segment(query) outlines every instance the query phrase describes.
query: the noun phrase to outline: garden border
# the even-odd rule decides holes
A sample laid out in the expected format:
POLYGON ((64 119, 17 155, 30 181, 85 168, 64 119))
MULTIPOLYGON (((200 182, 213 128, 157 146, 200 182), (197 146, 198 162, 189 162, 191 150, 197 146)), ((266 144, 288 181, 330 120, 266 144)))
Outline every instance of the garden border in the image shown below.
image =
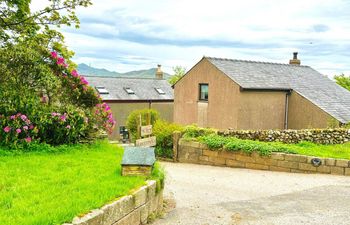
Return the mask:
POLYGON ((157 192, 157 185, 155 180, 147 181, 147 185, 143 186, 134 192, 130 195, 125 196, 109 204, 103 206, 102 208, 93 210, 89 213, 81 217, 75 217, 71 223, 65 223, 62 225, 126 225, 131 224, 135 225, 146 224, 150 216, 158 214, 162 212, 163 208, 163 189, 157 192))
POLYGON ((224 166, 238 168, 244 168, 262 170, 302 173, 318 173, 350 176, 350 160, 328 158, 324 158, 313 156, 308 156, 295 154, 279 153, 275 152, 268 156, 261 156, 256 152, 254 152, 250 155, 240 151, 236 151, 234 152, 221 149, 213 151, 209 149, 206 145, 199 142, 184 140, 186 139, 179 139, 178 145, 174 144, 174 152, 176 148, 176 161, 183 163, 190 163, 219 166, 224 166), (316 161, 320 164, 316 165, 316 161))

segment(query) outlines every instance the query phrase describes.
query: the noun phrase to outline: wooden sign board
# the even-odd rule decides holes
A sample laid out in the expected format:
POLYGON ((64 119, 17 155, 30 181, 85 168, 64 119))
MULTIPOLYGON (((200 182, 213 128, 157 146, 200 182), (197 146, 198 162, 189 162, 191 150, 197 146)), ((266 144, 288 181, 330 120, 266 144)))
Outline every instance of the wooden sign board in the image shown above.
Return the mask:
POLYGON ((154 136, 146 138, 136 140, 136 141, 135 145, 139 147, 148 147, 155 146, 156 144, 156 137, 154 136))
POLYGON ((141 137, 147 136, 152 134, 152 125, 149 125, 145 126, 141 126, 141 137))

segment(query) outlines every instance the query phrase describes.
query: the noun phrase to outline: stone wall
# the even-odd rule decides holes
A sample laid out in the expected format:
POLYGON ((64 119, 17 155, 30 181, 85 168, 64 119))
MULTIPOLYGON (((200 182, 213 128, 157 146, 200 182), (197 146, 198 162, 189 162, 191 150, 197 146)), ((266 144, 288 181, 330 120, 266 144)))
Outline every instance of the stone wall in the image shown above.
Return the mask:
POLYGON ((278 141, 286 143, 297 143, 301 141, 307 141, 322 144, 333 144, 344 143, 350 141, 350 129, 336 128, 338 129, 316 129, 294 130, 233 130, 219 131, 218 134, 224 136, 229 136, 236 137, 240 139, 246 139, 264 141, 278 141))
POLYGON ((147 182, 147 185, 142 187, 136 191, 132 194, 121 198, 111 203, 106 205, 99 209, 94 210, 87 214, 82 217, 78 217, 74 218, 72 222, 63 224, 64 225, 131 225, 135 225, 146 224, 149 216, 153 214, 156 214, 161 212, 163 208, 163 191, 156 192, 156 181, 152 180, 147 182))
POLYGON ((341 159, 323 158, 316 157, 282 153, 273 153, 269 156, 261 156, 256 153, 249 155, 242 152, 234 152, 222 150, 209 150, 206 145, 198 142, 188 141, 181 139, 180 140, 177 147, 178 155, 177 161, 179 162, 201 164, 219 166, 224 166, 238 168, 245 168, 263 170, 306 173, 320 173, 342 175, 350 175, 350 161, 341 159), (313 166, 312 160, 316 158, 320 160, 320 166, 313 166))

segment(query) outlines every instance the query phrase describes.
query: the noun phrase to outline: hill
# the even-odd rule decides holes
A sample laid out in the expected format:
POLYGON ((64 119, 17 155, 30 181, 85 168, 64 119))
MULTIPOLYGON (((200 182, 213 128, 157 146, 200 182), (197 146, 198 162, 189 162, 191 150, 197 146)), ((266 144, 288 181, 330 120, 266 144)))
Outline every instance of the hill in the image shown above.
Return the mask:
MULTIPOLYGON (((102 69, 91 67, 83 63, 82 64, 78 64, 78 69, 79 73, 85 76, 99 76, 104 77, 102 76, 115 77, 125 77, 146 78, 155 78, 156 68, 152 68, 147 70, 137 70, 124 73, 121 73, 104 69, 102 69)), ((171 75, 167 73, 164 73, 164 78, 167 79, 171 77, 171 75)))

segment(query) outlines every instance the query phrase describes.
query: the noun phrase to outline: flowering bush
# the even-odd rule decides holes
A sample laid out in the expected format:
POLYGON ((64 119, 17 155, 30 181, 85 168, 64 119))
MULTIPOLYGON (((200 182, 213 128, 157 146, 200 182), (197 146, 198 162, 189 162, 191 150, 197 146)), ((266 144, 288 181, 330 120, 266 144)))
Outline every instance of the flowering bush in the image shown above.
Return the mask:
POLYGON ((82 76, 78 74, 77 70, 73 69, 69 69, 68 65, 63 57, 59 57, 56 52, 51 52, 51 56, 50 61, 52 67, 56 74, 60 79, 62 83, 62 87, 65 89, 64 92, 68 97, 70 102, 75 105, 82 107, 86 107, 91 108, 102 102, 102 100, 91 86, 88 85, 88 81, 82 76))
MULTIPOLYGON (((0 97, 6 101, 0 101, 0 121, 0 145, 4 145, 17 148, 25 146, 34 141, 39 142, 43 142, 54 145, 75 143, 85 139, 90 139, 95 137, 98 132, 103 131, 110 133, 112 132, 115 124, 110 107, 106 104, 92 87, 88 85, 88 81, 75 70, 68 65, 63 57, 59 56, 58 52, 51 52, 49 56, 45 58, 45 63, 48 67, 45 79, 40 77, 34 77, 30 80, 39 84, 44 80, 49 82, 39 85, 34 89, 22 88, 21 93, 13 92, 4 92, 6 84, 0 82, 0 97)), ((24 86, 29 82, 22 82, 24 86)))
POLYGON ((93 126, 95 130, 101 130, 110 133, 112 133, 116 122, 113 118, 112 112, 110 108, 107 103, 102 103, 102 99, 92 87, 88 85, 88 81, 82 76, 74 69, 69 71, 68 66, 65 62, 64 58, 58 56, 57 52, 51 52, 51 57, 53 61, 57 66, 56 68, 58 72, 57 74, 61 77, 65 87, 69 88, 69 92, 72 93, 72 98, 74 102, 78 105, 87 107, 91 109, 93 113, 87 118, 95 125, 93 126))
POLYGON ((96 125, 109 133, 112 133, 113 130, 116 122, 113 118, 112 111, 110 107, 105 103, 101 103, 103 104, 97 104, 95 108, 95 123, 96 125))
POLYGON ((17 147, 21 145, 26 145, 37 139, 38 133, 38 129, 30 120, 27 115, 19 113, 10 116, 6 116, 0 115, 0 124, 2 128, 0 131, 0 144, 7 145, 11 147, 17 147))
POLYGON ((58 112, 53 112, 50 114, 44 114, 39 116, 42 123, 38 124, 39 130, 39 136, 41 140, 49 144, 56 145, 66 143, 75 143, 84 138, 88 136, 90 130, 89 128, 88 119, 83 110, 74 110, 62 113, 58 112))

